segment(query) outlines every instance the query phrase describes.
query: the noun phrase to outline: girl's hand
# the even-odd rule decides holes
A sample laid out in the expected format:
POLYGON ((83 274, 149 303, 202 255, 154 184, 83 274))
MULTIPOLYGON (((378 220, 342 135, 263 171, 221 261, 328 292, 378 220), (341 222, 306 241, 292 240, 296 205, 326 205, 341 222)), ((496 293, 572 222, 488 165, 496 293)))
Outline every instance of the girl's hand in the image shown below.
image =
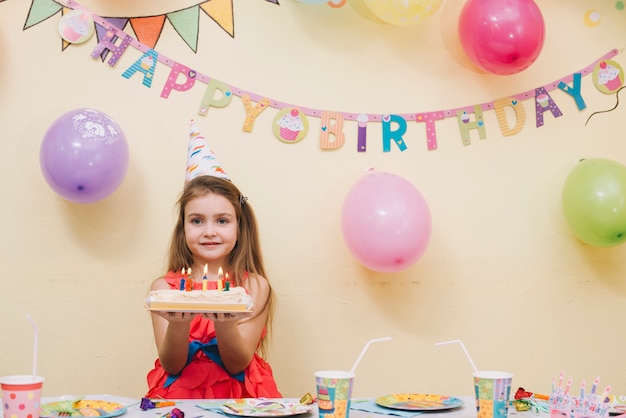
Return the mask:
POLYGON ((171 324, 181 324, 190 323, 193 318, 197 315, 197 313, 185 312, 171 312, 153 311, 152 314, 159 316, 167 320, 171 324))
POLYGON ((236 312, 234 313, 208 313, 202 314, 204 317, 215 322, 223 323, 240 321, 239 320, 250 315, 252 313, 246 312, 236 312))

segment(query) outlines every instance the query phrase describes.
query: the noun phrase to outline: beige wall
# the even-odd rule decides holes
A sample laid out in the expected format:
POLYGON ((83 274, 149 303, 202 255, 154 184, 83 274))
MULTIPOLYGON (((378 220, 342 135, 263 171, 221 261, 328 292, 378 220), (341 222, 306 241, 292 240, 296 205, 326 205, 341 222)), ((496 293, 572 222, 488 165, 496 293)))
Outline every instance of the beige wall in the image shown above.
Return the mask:
MULTIPOLYGON (((162 272, 177 197, 183 182, 189 118, 195 117, 222 162, 258 212, 269 276, 279 297, 271 362, 283 394, 296 397, 313 390, 313 371, 326 368, 348 369, 369 338, 392 336, 392 341, 372 345, 357 370, 356 397, 411 391, 457 394, 472 393, 471 368, 458 346, 434 347, 434 342, 462 338, 480 369, 503 369, 515 373, 514 384, 539 393, 549 391, 552 376, 563 370, 577 382, 599 376, 619 394, 625 394, 622 327, 626 298, 626 247, 594 248, 575 240, 561 213, 560 194, 566 176, 580 158, 605 157, 625 163, 624 107, 585 122, 591 112, 612 107, 616 98, 596 91, 590 77, 584 77, 582 94, 589 108, 578 112, 573 100, 559 90, 552 94, 565 116, 556 119, 546 114, 545 127, 534 127, 532 100, 524 103, 529 119, 519 135, 502 138, 493 112, 485 112, 488 138, 463 147, 454 118, 437 123, 439 150, 427 151, 423 127, 410 123, 406 151, 381 152, 379 123, 370 125, 367 153, 356 153, 356 126, 346 122, 347 145, 336 151, 322 151, 314 134, 292 147, 276 140, 271 133, 272 108, 259 117, 252 133, 242 133, 243 107, 236 97, 228 108, 211 110, 206 118, 195 115, 205 88, 159 97, 168 70, 160 66, 152 89, 142 87, 139 76, 126 80, 120 74, 141 55, 131 48, 114 68, 89 57, 96 40, 61 51, 56 16, 23 32, 30 1, 11 0, 0 3, 0 146, 2 205, 0 250, 4 276, 0 292, 0 375, 31 372, 33 331, 24 315, 31 314, 40 327, 38 370, 46 379, 44 395, 105 393, 141 397, 146 389, 145 376, 155 358, 150 322, 142 302, 150 282, 162 272), (433 234, 425 255, 410 268, 391 275, 364 269, 344 245, 339 214, 346 194, 370 166, 408 178, 426 197, 432 214, 433 234), (101 202, 83 205, 66 202, 46 184, 38 163, 42 137, 52 122, 68 110, 88 107, 108 113, 123 128, 130 148, 130 166, 120 189, 101 202)), ((544 85, 583 68, 613 48, 623 48, 626 37, 626 11, 617 11, 612 2, 540 0, 547 30, 543 52, 531 68, 513 76, 494 76, 475 71, 463 57, 454 34, 462 0, 448 0, 428 22, 407 28, 381 23, 355 0, 339 10, 282 0, 280 7, 261 0, 235 1, 235 39, 228 36, 211 20, 202 14, 197 55, 190 51, 168 23, 155 50, 222 81, 288 103, 347 112, 396 113, 432 111, 492 101, 544 85), (604 18, 595 29, 582 24, 582 13, 594 6, 604 18)), ((84 0, 83 4, 99 14, 115 16, 148 15, 175 10, 198 1, 146 1, 136 2, 84 0)), ((312 133, 319 127, 319 119, 311 118, 312 133)), ((626 66, 622 54, 614 59, 626 66)))

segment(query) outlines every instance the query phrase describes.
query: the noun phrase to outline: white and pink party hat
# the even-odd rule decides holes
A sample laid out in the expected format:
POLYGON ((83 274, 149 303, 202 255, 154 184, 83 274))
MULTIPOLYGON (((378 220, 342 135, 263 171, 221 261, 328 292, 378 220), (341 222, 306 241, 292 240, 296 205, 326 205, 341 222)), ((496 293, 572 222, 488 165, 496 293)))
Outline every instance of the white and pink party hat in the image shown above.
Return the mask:
POLYGON ((194 178, 201 175, 209 175, 229 179, 228 175, 217 159, 215 154, 209 145, 207 140, 201 133, 194 120, 192 118, 190 126, 186 175, 186 183, 194 178))

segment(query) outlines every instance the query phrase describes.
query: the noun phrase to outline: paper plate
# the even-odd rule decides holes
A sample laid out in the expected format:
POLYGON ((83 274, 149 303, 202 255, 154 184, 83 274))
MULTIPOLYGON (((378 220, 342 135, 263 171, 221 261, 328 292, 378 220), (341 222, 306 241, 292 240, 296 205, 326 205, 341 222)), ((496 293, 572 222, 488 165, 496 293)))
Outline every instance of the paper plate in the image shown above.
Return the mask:
POLYGON ((62 400, 46 403, 41 405, 40 417, 44 418, 49 417, 55 418, 58 417, 94 417, 107 418, 116 417, 127 412, 126 405, 116 402, 98 399, 78 399, 74 398, 74 400, 62 400))
POLYGON ((415 411, 422 411, 443 410, 456 408, 463 405, 463 400, 458 398, 445 395, 433 394, 408 393, 406 394, 393 394, 382 396, 376 399, 374 402, 380 406, 393 409, 415 411))
MULTIPOLYGON (((303 405, 297 402, 284 401, 265 399, 245 398, 247 399, 235 399, 222 404, 221 411, 227 414, 231 415, 249 417, 275 417, 299 415, 311 412, 312 408, 310 405, 303 405)), ((202 403, 196 406, 202 407, 202 403)))

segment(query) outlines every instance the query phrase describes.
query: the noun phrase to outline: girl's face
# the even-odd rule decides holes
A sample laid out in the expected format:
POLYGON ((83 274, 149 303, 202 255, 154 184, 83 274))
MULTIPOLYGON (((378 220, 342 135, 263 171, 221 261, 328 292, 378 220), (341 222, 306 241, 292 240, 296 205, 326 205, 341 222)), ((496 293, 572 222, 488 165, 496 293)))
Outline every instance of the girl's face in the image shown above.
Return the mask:
POLYGON ((186 242, 194 257, 194 264, 217 264, 222 265, 225 259, 235 246, 237 241, 238 223, 233 205, 223 196, 213 193, 195 198, 189 201, 184 209, 185 210, 184 227, 186 242))

